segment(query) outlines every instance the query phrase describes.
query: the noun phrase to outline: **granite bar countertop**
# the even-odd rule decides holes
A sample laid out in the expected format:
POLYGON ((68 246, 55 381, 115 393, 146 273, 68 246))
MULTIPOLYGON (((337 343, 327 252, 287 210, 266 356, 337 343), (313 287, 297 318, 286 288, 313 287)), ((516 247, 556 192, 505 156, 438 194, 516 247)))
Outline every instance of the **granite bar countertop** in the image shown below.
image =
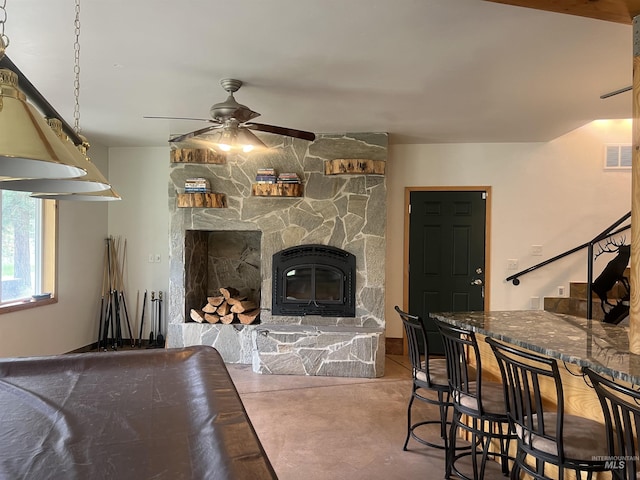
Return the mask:
MULTIPOLYGON (((629 328, 568 315, 536 310, 532 311, 451 312, 431 313, 430 317, 521 347, 579 366, 588 366, 594 370, 640 386, 640 355, 629 353, 629 328)), ((580 368, 570 370, 580 375, 580 368)))

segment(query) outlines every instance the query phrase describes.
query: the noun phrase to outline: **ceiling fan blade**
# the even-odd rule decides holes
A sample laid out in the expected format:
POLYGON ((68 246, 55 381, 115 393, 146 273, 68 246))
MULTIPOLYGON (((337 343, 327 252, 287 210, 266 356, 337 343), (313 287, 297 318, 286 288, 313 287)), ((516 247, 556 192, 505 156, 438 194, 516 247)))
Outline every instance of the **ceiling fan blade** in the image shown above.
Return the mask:
POLYGON ((281 135, 297 138, 309 141, 315 141, 315 134, 311 132, 304 131, 282 127, 257 123, 249 122, 251 123, 244 123, 243 126, 248 128, 254 130, 281 135))
POLYGON ((196 136, 198 136, 220 127, 220 125, 216 124, 185 134, 169 139, 169 143, 177 143, 182 142, 196 136))
POLYGON ((603 99, 604 99, 623 93, 632 90, 633 86, 628 86, 602 95, 598 98, 603 99))
POLYGON ((159 116, 143 116, 143 118, 148 119, 158 119, 179 120, 187 120, 200 121, 213 122, 213 120, 209 119, 198 118, 186 117, 181 117, 159 116))

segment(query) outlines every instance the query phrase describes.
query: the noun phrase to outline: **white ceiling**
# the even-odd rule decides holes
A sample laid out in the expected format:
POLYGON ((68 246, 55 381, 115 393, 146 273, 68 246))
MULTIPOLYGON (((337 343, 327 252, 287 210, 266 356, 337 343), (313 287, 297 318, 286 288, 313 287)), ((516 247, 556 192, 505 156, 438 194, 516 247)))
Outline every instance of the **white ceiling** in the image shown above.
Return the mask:
MULTIPOLYGON (((632 29, 626 25, 475 0, 186 0, 81 0, 80 72, 80 127, 89 140, 111 147, 165 145, 170 134, 184 133, 207 125, 199 122, 142 119, 146 115, 208 118, 210 106, 227 98, 218 81, 230 77, 245 82, 235 99, 261 114, 257 122, 324 133, 376 131, 389 133, 391 143, 507 142, 547 141, 597 118, 631 118, 632 94, 628 92, 603 101, 598 95, 632 84, 632 29)), ((7 0, 5 32, 11 41, 6 54, 71 125, 73 121, 74 0, 7 0)))

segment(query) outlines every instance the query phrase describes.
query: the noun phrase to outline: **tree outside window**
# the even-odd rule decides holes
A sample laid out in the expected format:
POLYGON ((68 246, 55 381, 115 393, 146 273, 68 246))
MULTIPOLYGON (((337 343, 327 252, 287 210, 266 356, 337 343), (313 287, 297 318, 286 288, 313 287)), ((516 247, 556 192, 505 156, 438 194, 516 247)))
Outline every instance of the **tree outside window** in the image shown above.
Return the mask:
POLYGON ((1 268, 2 276, 0 294, 0 303, 24 299, 30 299, 32 295, 40 292, 41 279, 38 274, 39 270, 38 263, 41 258, 39 251, 41 247, 42 210, 42 200, 31 198, 29 192, 0 191, 1 213, 1 268))

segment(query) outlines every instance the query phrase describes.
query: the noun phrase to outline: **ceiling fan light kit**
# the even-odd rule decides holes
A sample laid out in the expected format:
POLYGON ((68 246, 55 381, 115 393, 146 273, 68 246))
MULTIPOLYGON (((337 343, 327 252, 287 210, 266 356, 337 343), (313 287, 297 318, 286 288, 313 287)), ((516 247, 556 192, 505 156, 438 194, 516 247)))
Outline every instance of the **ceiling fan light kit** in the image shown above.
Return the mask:
MULTIPOLYGON (((315 134, 311 132, 251 122, 251 120, 261 115, 236 101, 234 94, 243 85, 242 81, 235 79, 223 79, 220 83, 223 89, 230 94, 225 101, 213 105, 210 110, 211 120, 205 120, 213 124, 213 125, 170 138, 169 143, 176 144, 189 141, 199 144, 203 143, 210 147, 216 147, 225 152, 240 150, 247 153, 259 148, 267 148, 266 144, 255 135, 252 130, 303 139, 309 141, 315 140, 315 134)), ((144 117, 148 118, 183 119, 185 117, 144 117)))

